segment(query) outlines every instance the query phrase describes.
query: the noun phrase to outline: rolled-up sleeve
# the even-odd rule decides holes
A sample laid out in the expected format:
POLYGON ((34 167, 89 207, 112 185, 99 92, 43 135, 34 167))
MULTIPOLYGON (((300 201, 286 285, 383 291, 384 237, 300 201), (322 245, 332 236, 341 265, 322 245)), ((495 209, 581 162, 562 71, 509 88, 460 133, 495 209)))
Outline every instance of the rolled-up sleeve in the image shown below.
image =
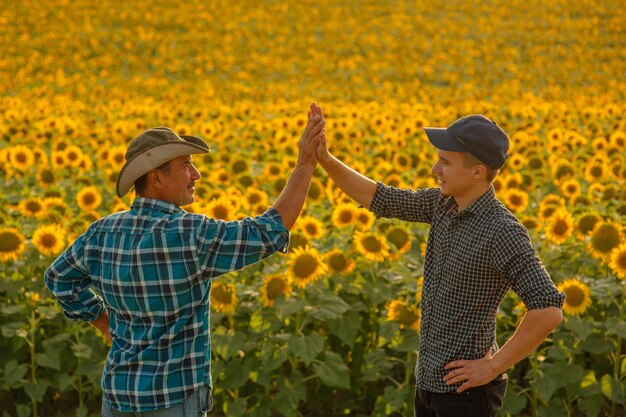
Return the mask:
POLYGON ((64 310, 65 316, 72 320, 93 321, 99 316, 104 307, 103 301, 92 289, 92 281, 86 266, 82 261, 83 255, 83 240, 86 235, 82 235, 65 251, 58 257, 46 271, 44 277, 44 283, 64 310))
POLYGON ((370 204, 370 211, 378 217, 399 219, 404 221, 428 223, 431 223, 436 204, 441 195, 439 189, 435 188, 428 188, 415 190, 409 189, 400 189, 390 186, 386 186, 378 181, 376 192, 370 204))
POLYGON ((287 253, 289 245, 289 231, 283 224, 279 214, 274 208, 270 208, 263 214, 254 218, 246 218, 240 221, 225 222, 207 217, 200 225, 198 231, 198 256, 200 260, 202 275, 206 277, 215 277, 228 272, 240 269, 246 266, 257 262, 276 252, 287 253))
POLYGON ((565 297, 564 293, 558 291, 546 269, 536 254, 526 230, 521 224, 512 224, 501 229, 494 239, 491 257, 495 266, 510 282, 513 290, 520 298, 528 310, 552 307, 562 308, 565 297))

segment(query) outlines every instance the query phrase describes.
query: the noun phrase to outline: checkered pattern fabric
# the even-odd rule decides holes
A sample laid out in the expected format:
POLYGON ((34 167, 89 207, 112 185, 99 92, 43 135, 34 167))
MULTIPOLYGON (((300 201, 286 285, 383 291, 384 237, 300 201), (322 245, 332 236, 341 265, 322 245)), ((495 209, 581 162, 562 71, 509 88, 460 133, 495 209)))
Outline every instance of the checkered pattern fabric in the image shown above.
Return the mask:
POLYGON ((493 188, 459 213, 454 198, 442 195, 438 187, 417 190, 399 189, 379 183, 370 208, 378 217, 396 218, 407 221, 431 224, 426 251, 421 309, 420 344, 418 363, 416 369, 417 386, 423 390, 442 393, 456 390, 461 384, 447 386, 443 381, 445 364, 458 359, 472 360, 483 357, 490 347, 495 352, 498 348, 496 341, 496 315, 500 304, 509 289, 513 289, 529 310, 555 306, 561 308, 565 297, 555 286, 535 252, 525 227, 496 199, 493 188))
POLYGON ((70 319, 93 321, 105 307, 110 314, 110 330, 113 342, 103 371, 102 384, 105 399, 117 410, 128 412, 142 412, 165 408, 184 401, 185 397, 202 385, 211 385, 210 366, 209 299, 212 278, 256 262, 276 252, 287 252, 289 232, 283 225, 278 212, 272 208, 261 216, 230 222, 215 220, 199 214, 188 213, 174 204, 152 199, 136 198, 129 211, 112 214, 93 223, 45 272, 45 283, 70 319))

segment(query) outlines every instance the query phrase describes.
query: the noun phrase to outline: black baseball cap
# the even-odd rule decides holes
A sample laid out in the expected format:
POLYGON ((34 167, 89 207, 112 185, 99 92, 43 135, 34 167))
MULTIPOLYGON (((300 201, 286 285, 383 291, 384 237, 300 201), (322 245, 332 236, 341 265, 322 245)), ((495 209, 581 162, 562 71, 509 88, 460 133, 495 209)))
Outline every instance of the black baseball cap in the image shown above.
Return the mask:
POLYGON ((509 139, 506 133, 494 122, 483 115, 477 114, 464 117, 457 120, 446 128, 426 127, 424 129, 430 142, 438 149, 449 151, 468 152, 490 167, 496 169, 502 168, 508 157, 509 139))

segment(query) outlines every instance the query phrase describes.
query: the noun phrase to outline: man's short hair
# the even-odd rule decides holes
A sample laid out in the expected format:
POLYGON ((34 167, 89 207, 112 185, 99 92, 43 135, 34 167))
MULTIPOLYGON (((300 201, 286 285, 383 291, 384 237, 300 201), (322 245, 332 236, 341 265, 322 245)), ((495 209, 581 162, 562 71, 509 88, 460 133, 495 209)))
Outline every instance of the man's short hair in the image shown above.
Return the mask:
POLYGON ((486 178, 489 183, 493 182, 493 181, 500 171, 499 169, 492 168, 477 158, 469 152, 462 152, 463 156, 463 159, 465 167, 471 167, 477 165, 483 165, 486 169, 487 174, 486 178))

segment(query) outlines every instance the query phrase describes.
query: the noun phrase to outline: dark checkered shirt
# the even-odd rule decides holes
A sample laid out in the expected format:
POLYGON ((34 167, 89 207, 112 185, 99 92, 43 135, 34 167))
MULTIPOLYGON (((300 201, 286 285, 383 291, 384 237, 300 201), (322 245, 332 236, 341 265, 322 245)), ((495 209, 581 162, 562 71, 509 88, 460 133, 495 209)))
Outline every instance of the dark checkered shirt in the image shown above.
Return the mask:
POLYGON ((379 217, 395 218, 407 221, 431 224, 425 257, 424 278, 421 306, 420 345, 416 374, 418 388, 434 392, 448 392, 456 390, 461 384, 447 386, 443 380, 445 373, 444 365, 454 360, 472 360, 482 358, 491 347, 494 353, 498 348, 496 341, 496 316, 499 306, 509 289, 513 289, 529 310, 554 306, 561 308, 566 295, 559 292, 533 249, 526 229, 495 196, 493 188, 459 213, 454 198, 442 195, 438 187, 417 190, 399 189, 379 184, 369 209, 379 217))

